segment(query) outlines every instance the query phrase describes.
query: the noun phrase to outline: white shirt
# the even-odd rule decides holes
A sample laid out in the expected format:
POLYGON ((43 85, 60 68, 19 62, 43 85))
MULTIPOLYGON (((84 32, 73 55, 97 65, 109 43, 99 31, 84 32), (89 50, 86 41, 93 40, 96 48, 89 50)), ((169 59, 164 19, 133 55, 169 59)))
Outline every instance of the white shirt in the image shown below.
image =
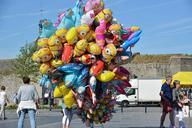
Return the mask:
POLYGON ((5 104, 6 98, 5 100, 6 96, 6 92, 5 91, 1 91, 0 94, 0 102, 1 106, 3 104, 5 104))
POLYGON ((19 105, 18 106, 17 111, 16 111, 19 116, 19 111, 23 109, 32 109, 36 110, 37 109, 36 106, 35 102, 32 100, 28 100, 30 101, 20 101, 19 105))

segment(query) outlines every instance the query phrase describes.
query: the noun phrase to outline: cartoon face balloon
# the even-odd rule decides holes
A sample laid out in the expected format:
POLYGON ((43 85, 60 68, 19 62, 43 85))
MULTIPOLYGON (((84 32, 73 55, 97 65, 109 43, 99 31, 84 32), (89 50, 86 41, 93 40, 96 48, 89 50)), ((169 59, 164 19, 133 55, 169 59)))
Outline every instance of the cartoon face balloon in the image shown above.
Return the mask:
POLYGON ((39 69, 41 73, 41 74, 45 74, 49 72, 50 70, 51 72, 51 65, 48 63, 45 63, 41 64, 41 65, 39 69))
POLYGON ((58 36, 54 35, 50 37, 49 40, 48 44, 51 51, 54 56, 55 57, 59 56, 61 54, 63 47, 61 41, 58 36))
POLYGON ((37 45, 40 49, 41 48, 48 48, 48 38, 40 38, 39 40, 38 38, 37 45))
POLYGON ((92 42, 88 44, 87 51, 92 54, 95 55, 100 55, 101 53, 101 49, 98 44, 97 44, 93 42, 92 42))
POLYGON ((122 28, 120 24, 113 24, 109 27, 109 31, 114 35, 120 35, 120 32, 122 28))
POLYGON ((104 3, 103 0, 88 0, 85 6, 85 12, 87 12, 91 10, 95 10, 93 11, 97 14, 101 11, 102 11, 104 7, 104 3))
POLYGON ((63 65, 63 61, 58 59, 53 59, 55 60, 51 60, 51 65, 56 68, 63 65))
POLYGON ((86 50, 88 44, 86 40, 84 39, 79 41, 78 41, 75 47, 74 52, 74 56, 81 56, 86 50))
POLYGON ((98 23, 102 20, 105 20, 106 22, 107 23, 111 21, 112 19, 112 11, 109 9, 105 9, 99 13, 95 18, 95 21, 94 22, 98 25, 100 24, 98 23))
POLYGON ((81 57, 76 58, 76 60, 81 62, 86 65, 92 64, 96 62, 96 57, 94 55, 90 54, 84 54, 86 55, 82 55, 81 57))
POLYGON ((73 13, 72 9, 68 9, 62 19, 60 23, 57 27, 57 29, 59 29, 63 28, 69 30, 70 28, 75 26, 75 23, 73 19, 73 13))
POLYGON ((83 25, 87 25, 91 26, 94 20, 95 16, 95 14, 93 10, 92 10, 88 12, 82 16, 81 21, 82 26, 83 25))
POLYGON ((67 29, 61 28, 63 29, 58 29, 55 34, 59 37, 62 43, 65 43, 66 41, 66 36, 65 38, 67 31, 67 29))
POLYGON ((53 57, 53 56, 49 48, 41 48, 41 49, 33 54, 32 59, 33 61, 41 63, 39 62, 46 62, 50 61, 53 57))
POLYGON ((114 44, 107 44, 104 48, 102 52, 103 57, 105 62, 110 63, 112 59, 116 56, 117 52, 116 48, 114 44))
POLYGON ((68 44, 72 45, 76 43, 78 40, 78 34, 75 27, 72 28, 68 31, 66 35, 66 39, 68 43, 68 44))
POLYGON ((81 39, 87 39, 88 37, 87 38, 89 31, 90 33, 90 29, 88 25, 82 25, 78 27, 77 26, 78 37, 81 39))
POLYGON ((40 33, 39 37, 44 38, 48 38, 55 33, 56 29, 51 21, 47 19, 43 19, 45 20, 41 20, 40 24, 41 28, 40 29, 40 33))

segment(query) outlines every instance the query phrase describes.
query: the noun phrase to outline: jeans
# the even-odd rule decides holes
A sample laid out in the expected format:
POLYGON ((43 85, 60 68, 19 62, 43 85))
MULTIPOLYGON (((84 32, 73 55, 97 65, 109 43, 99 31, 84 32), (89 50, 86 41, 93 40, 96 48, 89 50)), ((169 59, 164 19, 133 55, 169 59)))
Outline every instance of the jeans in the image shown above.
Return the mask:
POLYGON ((73 116, 72 109, 70 109, 64 108, 63 111, 63 117, 62 121, 63 125, 66 125, 64 126, 69 127, 73 116))
POLYGON ((5 119, 5 104, 3 103, 4 104, 0 104, 1 107, 0 112, 0 118, 3 117, 3 114, 5 119))
POLYGON ((32 109, 24 109, 20 111, 19 114, 18 128, 24 128, 24 121, 26 113, 28 113, 28 114, 30 121, 31 128, 36 128, 36 118, 35 113, 36 115, 36 110, 32 109))
MULTIPOLYGON (((184 115, 182 110, 178 110, 178 114, 179 118, 178 116, 179 120, 179 128, 186 128, 183 120, 184 115)), ((174 121, 177 113, 177 110, 175 108, 174 113, 174 121)), ((172 128, 171 125, 170 123, 170 128, 172 128)))

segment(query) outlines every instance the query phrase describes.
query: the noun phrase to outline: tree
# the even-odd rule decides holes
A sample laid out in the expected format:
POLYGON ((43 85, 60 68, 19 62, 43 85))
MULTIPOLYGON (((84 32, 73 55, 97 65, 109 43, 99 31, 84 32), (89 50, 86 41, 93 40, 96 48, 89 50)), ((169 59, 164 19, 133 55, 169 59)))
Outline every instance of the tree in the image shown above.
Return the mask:
POLYGON ((31 57, 35 51, 36 51, 37 47, 35 43, 26 43, 25 46, 21 47, 20 52, 16 59, 14 63, 14 69, 18 76, 20 77, 27 76, 34 77, 34 78, 39 75, 38 65, 34 62, 32 61, 31 57))

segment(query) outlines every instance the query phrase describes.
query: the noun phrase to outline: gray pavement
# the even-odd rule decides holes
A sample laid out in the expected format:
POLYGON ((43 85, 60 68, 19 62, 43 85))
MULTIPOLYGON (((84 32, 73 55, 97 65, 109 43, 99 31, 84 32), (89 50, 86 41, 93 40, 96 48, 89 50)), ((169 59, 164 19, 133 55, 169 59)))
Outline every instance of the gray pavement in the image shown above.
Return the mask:
MULTIPOLYGON (((132 107, 124 108, 124 112, 121 112, 121 109, 117 107, 116 109, 116 113, 113 113, 113 117, 111 121, 104 124, 104 128, 140 128, 138 127, 147 128, 157 128, 159 125, 159 120, 161 112, 161 109, 158 107, 148 107, 147 112, 146 114, 145 112, 145 108, 143 107, 132 107)), ((37 128, 62 128, 61 119, 62 121, 62 115, 59 110, 52 110, 54 111, 50 112, 47 110, 40 110, 40 114, 37 115, 37 128)), ((6 120, 0 120, 0 128, 17 128, 17 124, 18 118, 14 110, 9 110, 8 112, 7 110, 7 115, 8 119, 6 120)), ((71 123, 71 128, 85 128, 85 126, 81 121, 75 114, 74 117, 71 123)), ((185 118, 185 123, 187 127, 188 128, 192 128, 192 118, 185 118)), ((25 128, 30 128, 28 117, 27 117, 25 121, 25 128)), ((169 125, 168 115, 165 122, 165 126, 168 127, 169 125)), ((95 125, 96 128, 98 128, 102 125, 95 125)), ((178 121, 175 122, 178 124, 178 121)))

